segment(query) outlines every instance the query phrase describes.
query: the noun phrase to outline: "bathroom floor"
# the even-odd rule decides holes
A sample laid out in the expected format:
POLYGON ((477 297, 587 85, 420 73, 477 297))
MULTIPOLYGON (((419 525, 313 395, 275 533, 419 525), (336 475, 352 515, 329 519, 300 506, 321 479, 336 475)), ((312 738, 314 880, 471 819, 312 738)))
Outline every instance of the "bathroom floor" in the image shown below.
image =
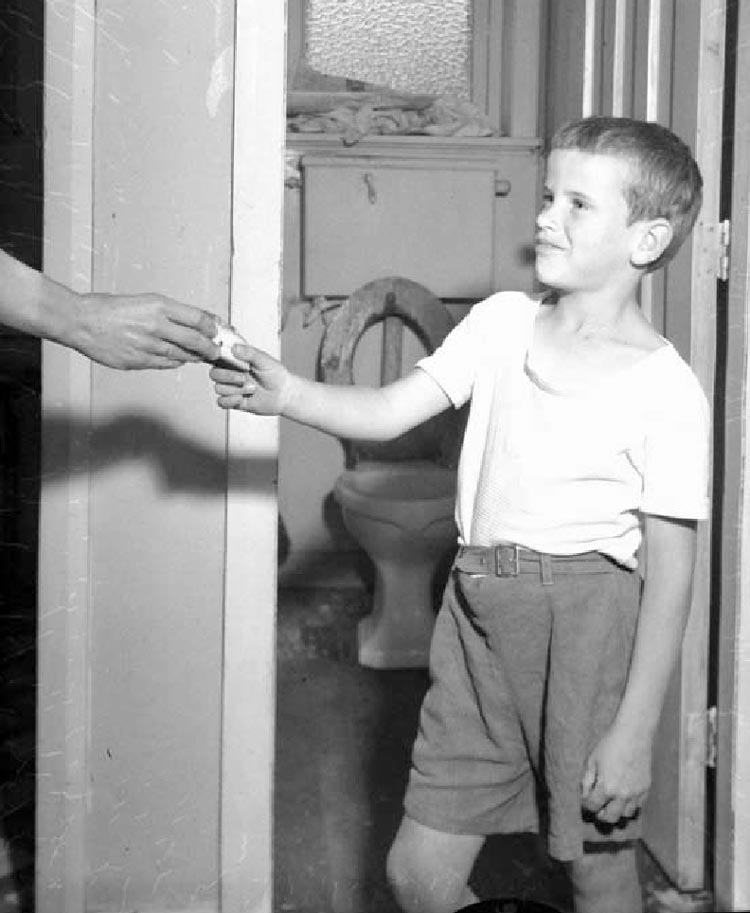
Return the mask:
MULTIPOLYGON (((382 671, 363 668, 356 661, 356 621, 367 612, 368 596, 363 589, 285 589, 279 593, 277 748, 275 803, 275 913, 397 913, 384 879, 385 857, 399 822, 411 744, 416 729, 419 706, 428 681, 425 670, 382 671)), ((536 899, 569 911, 570 901, 565 878, 531 835, 490 840, 480 858, 475 877, 482 896, 536 899)), ((676 897, 647 852, 642 847, 639 855, 648 912, 709 910, 704 898, 676 897)))

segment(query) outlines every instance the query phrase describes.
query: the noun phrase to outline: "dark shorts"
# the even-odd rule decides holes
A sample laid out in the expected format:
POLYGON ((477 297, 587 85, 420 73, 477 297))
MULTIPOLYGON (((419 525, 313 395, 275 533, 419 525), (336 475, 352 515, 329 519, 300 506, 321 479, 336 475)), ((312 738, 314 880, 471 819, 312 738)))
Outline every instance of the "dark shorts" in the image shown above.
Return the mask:
POLYGON ((462 572, 460 554, 448 583, 434 632, 430 658, 431 685, 423 704, 404 806, 409 818, 441 832, 483 835, 532 831, 545 833, 551 856, 565 861, 581 857, 584 842, 632 840, 639 835, 639 819, 608 825, 597 823, 581 810, 581 780, 587 756, 612 721, 625 687, 640 598, 640 576, 595 553, 546 563, 543 582, 538 562, 523 561, 519 576, 502 577, 462 572))

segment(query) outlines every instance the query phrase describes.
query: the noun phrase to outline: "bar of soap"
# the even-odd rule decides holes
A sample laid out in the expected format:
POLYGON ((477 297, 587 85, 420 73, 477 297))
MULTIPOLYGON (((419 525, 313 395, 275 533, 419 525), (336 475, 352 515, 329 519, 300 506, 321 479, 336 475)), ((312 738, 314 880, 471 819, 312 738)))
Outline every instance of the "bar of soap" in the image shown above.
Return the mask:
POLYGON ((216 334, 212 341, 219 346, 221 351, 219 357, 215 363, 220 366, 233 367, 242 370, 247 370, 248 366, 247 362, 240 360, 233 354, 232 349, 234 345, 238 344, 247 345, 246 341, 230 324, 219 324, 216 334))

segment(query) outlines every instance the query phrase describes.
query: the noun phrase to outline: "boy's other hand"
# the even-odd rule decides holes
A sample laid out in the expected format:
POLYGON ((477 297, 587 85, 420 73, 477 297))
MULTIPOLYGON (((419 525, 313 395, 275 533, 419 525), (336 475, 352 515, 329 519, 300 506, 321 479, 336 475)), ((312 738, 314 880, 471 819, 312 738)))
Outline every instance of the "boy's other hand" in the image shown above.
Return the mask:
POLYGON ((250 346, 237 344, 233 346, 232 353, 235 358, 247 364, 247 370, 243 371, 235 368, 220 366, 214 366, 208 374, 214 383, 218 405, 225 409, 235 409, 261 415, 278 415, 283 412, 291 396, 292 376, 281 363, 263 351, 250 346))
POLYGON ((591 753, 586 764, 582 781, 582 806, 600 821, 613 824, 623 818, 631 818, 638 813, 647 795, 651 781, 651 746, 639 743, 633 736, 619 731, 613 727, 603 737, 591 753))

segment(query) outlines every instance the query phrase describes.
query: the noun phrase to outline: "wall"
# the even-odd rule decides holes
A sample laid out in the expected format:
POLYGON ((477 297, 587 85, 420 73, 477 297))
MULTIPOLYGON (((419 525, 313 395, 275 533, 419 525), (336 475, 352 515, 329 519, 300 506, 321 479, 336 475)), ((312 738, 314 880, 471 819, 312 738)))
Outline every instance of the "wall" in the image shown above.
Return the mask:
MULTIPOLYGON (((45 343, 42 526, 40 553, 40 687, 37 909, 53 911, 135 909, 217 909, 219 900, 219 819, 226 468, 226 418, 214 405, 205 366, 127 375, 105 369, 45 343)), ((226 315, 229 297, 231 192, 233 3, 226 0, 192 6, 188 15, 177 5, 138 0, 100 0, 95 4, 57 4, 48 10, 45 266, 50 274, 79 288, 121 292, 155 290, 226 315)))

